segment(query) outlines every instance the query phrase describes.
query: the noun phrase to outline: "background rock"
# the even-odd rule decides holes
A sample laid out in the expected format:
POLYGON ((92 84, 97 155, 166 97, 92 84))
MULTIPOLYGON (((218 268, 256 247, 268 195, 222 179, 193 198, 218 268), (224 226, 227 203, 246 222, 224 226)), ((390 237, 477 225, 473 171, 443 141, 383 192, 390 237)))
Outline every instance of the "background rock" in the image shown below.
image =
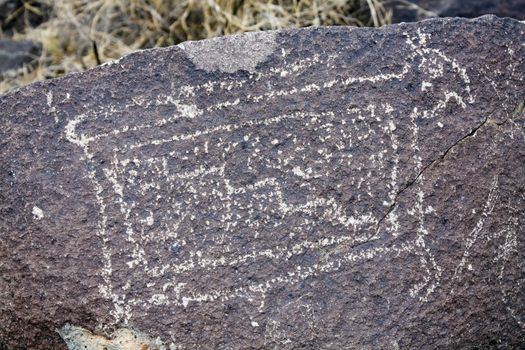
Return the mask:
POLYGON ((421 21, 426 19, 438 17, 437 13, 418 5, 417 1, 399 0, 392 1, 387 1, 385 4, 385 8, 390 11, 392 15, 391 19, 392 23, 414 22, 421 21))
POLYGON ((525 0, 408 0, 408 1, 417 5, 426 10, 433 12, 442 17, 463 17, 472 18, 484 15, 491 14, 503 17, 509 17, 522 20, 525 19, 525 0))
POLYGON ((41 55, 41 45, 28 41, 0 40, 0 80, 4 74, 9 74, 9 71, 15 71, 25 66, 30 65, 41 55))
POLYGON ((81 342, 93 331, 98 342, 109 343, 103 338, 135 332, 167 349, 361 348, 517 348, 525 342, 524 241, 525 210, 524 57, 525 23, 490 16, 475 20, 443 19, 371 29, 325 28, 269 32, 259 41, 251 34, 221 40, 226 50, 207 64, 203 45, 216 46, 216 41, 138 52, 104 67, 31 86, 0 97, 0 337, 7 346, 17 349, 66 349, 59 332, 70 342, 81 342), (231 67, 243 54, 239 71, 231 67), (269 51, 257 46, 259 42, 272 47, 269 51), (254 45, 243 49, 242 40, 254 45))

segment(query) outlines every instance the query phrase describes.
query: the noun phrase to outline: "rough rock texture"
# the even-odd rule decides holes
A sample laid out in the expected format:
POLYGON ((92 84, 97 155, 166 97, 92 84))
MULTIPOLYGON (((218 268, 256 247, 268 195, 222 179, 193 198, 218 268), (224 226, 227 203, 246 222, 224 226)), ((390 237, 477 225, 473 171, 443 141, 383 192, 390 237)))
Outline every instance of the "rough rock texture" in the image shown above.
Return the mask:
POLYGON ((30 65, 41 55, 41 46, 40 44, 29 41, 0 40, 0 79, 10 71, 17 70, 26 65, 30 65))
POLYGON ((484 15, 491 14, 503 17, 508 17, 525 20, 525 0, 402 0, 393 2, 406 17, 410 12, 417 17, 411 20, 423 19, 421 11, 414 11, 410 9, 410 6, 406 6, 406 3, 413 3, 425 10, 433 12, 438 16, 447 17, 467 17, 472 18, 484 15))
POLYGON ((137 332, 163 349, 409 349, 518 348, 525 343, 525 112, 525 23, 488 16, 474 20, 439 19, 374 29, 324 28, 271 32, 220 39, 226 51, 208 57, 204 47, 217 48, 215 40, 135 53, 109 65, 21 89, 0 98, 0 339, 14 349, 67 349, 58 332, 72 348, 94 337, 93 350, 137 332), (243 40, 254 50, 241 49, 243 40), (236 72, 230 63, 242 63, 236 72))

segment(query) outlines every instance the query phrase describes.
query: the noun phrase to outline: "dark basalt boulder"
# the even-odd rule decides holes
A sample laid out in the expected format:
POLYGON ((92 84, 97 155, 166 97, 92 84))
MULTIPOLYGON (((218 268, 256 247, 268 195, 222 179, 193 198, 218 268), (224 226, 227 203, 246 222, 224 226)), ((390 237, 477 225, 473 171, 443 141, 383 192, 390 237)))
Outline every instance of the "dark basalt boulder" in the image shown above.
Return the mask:
POLYGON ((32 85, 0 97, 0 338, 6 347, 16 349, 416 349, 517 349, 525 344, 525 23, 488 16, 474 20, 442 19, 379 28, 317 28, 254 33, 138 52, 96 69, 32 85))

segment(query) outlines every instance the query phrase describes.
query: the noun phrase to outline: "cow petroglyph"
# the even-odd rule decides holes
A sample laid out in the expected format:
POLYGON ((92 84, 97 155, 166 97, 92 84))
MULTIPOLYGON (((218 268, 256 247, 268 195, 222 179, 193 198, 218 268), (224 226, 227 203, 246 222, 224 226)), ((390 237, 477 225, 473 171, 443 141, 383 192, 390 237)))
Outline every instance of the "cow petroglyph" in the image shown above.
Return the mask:
MULTIPOLYGON (((391 205, 399 188, 397 165, 399 161, 394 110, 387 102, 379 105, 371 104, 365 109, 349 107, 346 112, 350 122, 346 126, 333 117, 338 110, 326 110, 321 113, 305 111, 262 118, 245 116, 238 122, 210 126, 179 134, 136 143, 119 143, 113 150, 113 157, 103 167, 102 176, 95 171, 90 174, 96 192, 100 210, 99 235, 104 243, 105 267, 102 272, 106 283, 100 289, 103 295, 113 300, 115 321, 127 323, 132 314, 133 306, 140 301, 127 297, 126 288, 117 288, 111 284, 112 266, 110 242, 115 234, 109 226, 108 206, 117 204, 129 246, 129 270, 140 269, 153 279, 147 286, 151 292, 150 304, 187 306, 191 302, 226 300, 237 297, 256 298, 263 304, 266 291, 277 285, 295 283, 322 272, 337 270, 343 265, 363 259, 371 259, 388 251, 421 255, 421 268, 426 271, 425 279, 413 287, 410 294, 423 302, 439 283, 441 271, 425 241, 425 208, 423 193, 419 193, 417 204, 410 213, 421 220, 416 240, 399 246, 369 249, 358 253, 348 251, 342 256, 321 264, 299 265, 262 283, 244 285, 225 290, 204 290, 200 293, 185 293, 186 283, 178 283, 175 276, 172 281, 161 283, 160 279, 168 273, 176 275, 202 269, 211 274, 213 269, 239 266, 250 260, 286 261, 307 251, 318 251, 323 248, 336 249, 342 244, 353 246, 374 240, 374 231, 380 219, 365 211, 350 215, 335 199, 315 196, 316 188, 309 180, 328 175, 334 164, 358 167, 352 160, 352 153, 340 151, 358 145, 372 133, 384 132, 390 135, 390 145, 380 145, 370 161, 386 171, 387 152, 393 157, 394 165, 390 171, 390 193, 384 204, 391 205), (243 228, 254 243, 264 230, 264 226, 279 226, 285 221, 277 219, 298 213, 303 217, 302 222, 289 228, 289 236, 302 235, 304 230, 320 229, 324 224, 340 227, 345 234, 309 239, 290 245, 284 241, 272 247, 236 246, 230 233, 243 228), (286 173, 306 194, 303 203, 291 203, 285 195, 287 185, 272 176, 257 177, 255 182, 245 185, 231 185, 227 172, 228 153, 249 143, 254 151, 243 160, 249 170, 252 164, 262 163, 273 172, 286 173), (294 119, 302 121, 305 127, 319 131, 316 166, 303 169, 293 165, 293 158, 312 151, 311 146, 295 138, 292 130, 287 135, 287 140, 266 141, 252 135, 254 128, 274 125, 279 127, 294 119), (140 149, 178 142, 190 142, 195 145, 193 154, 180 154, 175 150, 150 158, 141 158, 140 149), (144 247, 151 244, 162 250, 168 245, 172 251, 188 251, 183 257, 173 256, 173 260, 160 265, 153 263, 155 250, 147 252, 144 247), (295 157, 278 150, 274 159, 258 159, 258 149, 282 143, 291 143, 295 157), (194 213, 202 210, 201 202, 208 202, 209 219, 204 222, 194 222, 194 213), (149 196, 150 212, 135 207, 134 196, 149 196), (168 164, 176 158, 185 161, 186 167, 171 172, 168 164), (228 133, 241 131, 246 135, 241 140, 227 141, 228 133), (197 246, 196 237, 212 243, 198 250, 191 249, 197 246), (221 151, 217 160, 206 156, 210 148, 221 151), (184 235, 179 230, 185 220, 193 223, 184 235), (221 226, 223 232, 206 235, 206 229, 221 226), (375 129, 361 120, 374 120, 381 126, 375 129), (157 179, 144 183, 139 179, 146 174, 157 179), (169 199, 150 194, 170 192, 169 199), (190 201, 179 201, 185 194, 192 194, 190 201), (116 196, 108 196, 110 189, 116 196), (211 186, 212 192, 203 191, 211 186)), ((296 76, 317 65, 330 65, 337 60, 337 55, 322 56, 318 54, 289 64, 286 68, 253 73, 247 79, 233 82, 211 81, 200 85, 178 87, 152 101, 140 96, 130 96, 130 103, 122 107, 109 105, 79 116, 66 126, 66 139, 84 148, 85 161, 91 162, 99 145, 109 138, 122 138, 128 133, 139 133, 143 130, 163 127, 181 120, 195 120, 240 104, 264 105, 274 99, 300 94, 307 98, 309 94, 359 84, 378 84, 394 80, 402 81, 413 65, 429 76, 421 89, 433 94, 434 80, 443 76, 447 66, 465 82, 463 91, 446 91, 431 110, 413 109, 413 118, 435 118, 452 102, 464 108, 476 98, 471 94, 468 74, 457 62, 438 50, 425 47, 430 34, 419 32, 417 37, 407 36, 406 41, 413 53, 399 70, 372 76, 342 76, 319 84, 309 83, 288 89, 272 89, 258 95, 248 95, 243 99, 226 99, 204 108, 195 104, 195 98, 201 94, 210 95, 241 90, 246 84, 276 77, 280 79, 296 76), (88 128, 79 131, 79 125, 98 118, 107 118, 131 108, 157 108, 166 105, 174 105, 177 111, 172 117, 136 125, 127 125, 104 134, 91 134, 88 128)), ((399 226, 396 220, 397 212, 389 213, 387 229, 395 236, 399 226)), ((352 179, 352 187, 367 186, 367 174, 352 179)), ((414 121, 412 127, 414 151, 418 149, 418 127, 414 121)), ((416 171, 422 170, 421 158, 414 152, 416 171)), ((373 190, 369 188, 364 192, 372 198, 373 190)), ((130 280, 131 286, 140 282, 130 280)))

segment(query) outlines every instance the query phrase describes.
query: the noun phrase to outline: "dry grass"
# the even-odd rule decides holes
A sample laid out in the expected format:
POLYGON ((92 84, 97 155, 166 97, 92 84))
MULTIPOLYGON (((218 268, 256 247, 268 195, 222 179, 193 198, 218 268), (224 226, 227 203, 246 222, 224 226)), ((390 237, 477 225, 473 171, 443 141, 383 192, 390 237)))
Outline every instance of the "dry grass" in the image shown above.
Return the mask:
POLYGON ((250 31, 298 27, 335 25, 380 26, 390 22, 390 14, 382 5, 383 0, 115 0, 24 0, 24 6, 9 16, 10 22, 18 16, 39 15, 43 4, 49 8, 49 20, 38 26, 13 35, 14 39, 28 39, 43 43, 43 53, 36 69, 23 72, 0 82, 0 93, 34 81, 56 77, 70 72, 84 70, 140 49, 173 45, 188 40, 195 40, 250 31))

